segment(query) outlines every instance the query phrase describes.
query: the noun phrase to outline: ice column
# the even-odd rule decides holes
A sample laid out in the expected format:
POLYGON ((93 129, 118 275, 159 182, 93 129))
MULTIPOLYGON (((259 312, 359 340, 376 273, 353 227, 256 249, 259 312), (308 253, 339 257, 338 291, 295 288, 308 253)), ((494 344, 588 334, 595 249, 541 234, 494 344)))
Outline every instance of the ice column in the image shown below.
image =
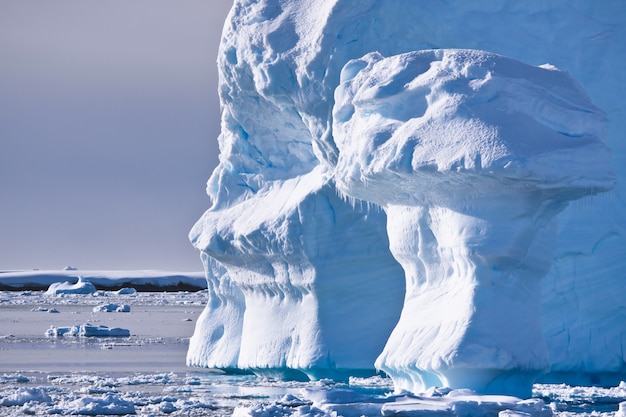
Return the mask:
POLYGON ((386 208, 391 249, 393 254, 405 270, 407 285, 404 308, 400 319, 376 365, 393 377, 396 388, 419 392, 430 386, 467 387, 483 392, 506 393, 528 397, 532 382, 539 372, 549 369, 549 360, 542 333, 540 310, 540 281, 551 264, 555 234, 554 216, 562 205, 556 201, 536 199, 536 195, 515 189, 491 195, 481 196, 468 204, 445 206, 408 206, 391 204, 386 208))
POLYGON ((534 378, 550 366, 542 331, 540 312, 540 281, 552 263, 556 228, 555 217, 571 200, 610 189, 614 181, 608 166, 609 153, 602 141, 607 119, 568 76, 556 69, 534 67, 483 51, 465 50, 416 51, 386 58, 375 52, 346 64, 335 97, 333 132, 340 154, 335 176, 338 188, 351 197, 373 202, 385 207, 391 252, 405 270, 406 292, 402 315, 375 365, 393 377, 396 388, 419 392, 430 386, 464 387, 487 393, 506 393, 528 397, 534 378))
POLYGON ((305 380, 323 378, 346 379, 351 375, 371 375, 375 373, 374 363, 399 317, 404 289, 401 269, 389 252, 384 223, 384 212, 365 206, 355 207, 340 198, 317 170, 310 174, 282 182, 241 203, 225 209, 207 211, 190 233, 194 244, 202 249, 209 287, 209 302, 197 324, 187 357, 188 365, 213 368, 246 370, 270 378, 305 380))

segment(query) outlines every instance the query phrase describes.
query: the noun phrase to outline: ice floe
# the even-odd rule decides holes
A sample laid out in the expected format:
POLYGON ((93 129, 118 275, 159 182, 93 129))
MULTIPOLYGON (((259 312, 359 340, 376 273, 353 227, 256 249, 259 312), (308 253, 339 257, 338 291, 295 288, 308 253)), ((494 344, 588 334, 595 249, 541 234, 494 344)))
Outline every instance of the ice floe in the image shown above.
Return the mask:
POLYGON ((88 323, 85 324, 67 327, 60 327, 52 326, 46 331, 45 335, 49 337, 76 336, 75 337, 130 337, 130 330, 121 328, 110 328, 104 325, 100 325, 96 326, 88 323))
POLYGON ((129 305, 125 304, 121 304, 109 303, 110 304, 105 304, 96 306, 93 308, 93 312, 129 312, 131 311, 131 307, 129 305))

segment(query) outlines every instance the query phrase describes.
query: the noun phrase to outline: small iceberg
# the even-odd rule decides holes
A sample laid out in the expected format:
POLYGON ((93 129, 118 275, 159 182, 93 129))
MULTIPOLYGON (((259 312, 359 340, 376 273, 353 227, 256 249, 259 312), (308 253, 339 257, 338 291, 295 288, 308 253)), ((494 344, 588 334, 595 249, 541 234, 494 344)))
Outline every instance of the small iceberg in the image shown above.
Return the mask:
POLYGON ((96 306, 93 308, 93 312, 130 312, 131 310, 130 306, 125 304, 119 304, 112 303, 108 304, 105 304, 96 306))
POLYGON ((122 288, 116 292, 116 294, 121 295, 136 295, 137 293, 136 289, 131 287, 124 287, 126 288, 122 288))
POLYGON ((60 327, 52 326, 46 331, 45 335, 48 337, 61 337, 65 336, 86 337, 129 337, 131 332, 127 329, 119 328, 110 328, 104 325, 99 325, 97 326, 87 323, 86 324, 68 327, 60 327))
POLYGON ((96 288, 92 283, 88 281, 82 276, 78 276, 78 281, 74 283, 67 281, 60 283, 55 283, 51 284, 45 294, 48 295, 71 294, 91 294, 96 292, 96 288))

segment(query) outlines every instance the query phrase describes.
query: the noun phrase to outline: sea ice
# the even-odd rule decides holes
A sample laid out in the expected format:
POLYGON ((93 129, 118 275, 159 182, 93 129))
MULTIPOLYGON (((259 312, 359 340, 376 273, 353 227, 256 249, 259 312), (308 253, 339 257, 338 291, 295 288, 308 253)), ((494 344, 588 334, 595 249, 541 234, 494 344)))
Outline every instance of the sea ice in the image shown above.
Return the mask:
POLYGON ((44 403, 51 403, 51 398, 44 388, 23 388, 21 387, 13 392, 5 396, 0 397, 0 406, 22 406, 27 403, 31 402, 44 403))
POLYGON ((131 310, 130 306, 126 304, 120 304, 110 303, 108 304, 104 304, 93 307, 93 312, 130 312, 131 310))
POLYGON ((109 291, 96 296, 52 297, 33 291, 26 295, 20 292, 0 292, 2 324, 15 323, 20 315, 32 316, 37 322, 59 318, 28 312, 46 300, 49 306, 71 305, 83 314, 90 314, 91 308, 105 297, 114 300, 127 299, 135 312, 131 315, 116 315, 110 319, 129 319, 154 306, 152 313, 140 317, 144 335, 133 335, 132 341, 107 341, 106 346, 114 346, 112 351, 98 349, 104 345, 100 340, 46 340, 41 333, 38 338, 29 336, 28 330, 23 328, 0 348, 13 360, 3 362, 0 371, 0 415, 112 415, 128 415, 134 409, 136 415, 184 416, 195 415, 222 417, 231 415, 250 416, 285 416, 316 417, 393 415, 396 411, 411 416, 433 415, 434 410, 451 417, 494 417, 500 412, 501 416, 546 417, 552 412, 559 417, 614 417, 626 396, 626 383, 609 388, 568 386, 547 384, 534 386, 532 400, 525 400, 502 396, 483 396, 468 390, 432 388, 420 394, 395 393, 392 381, 388 378, 377 376, 367 378, 351 377, 347 383, 327 379, 311 382, 281 381, 269 380, 249 375, 230 375, 213 371, 184 368, 184 349, 173 351, 168 345, 149 361, 147 348, 156 343, 185 343, 191 328, 185 333, 176 333, 181 325, 178 321, 194 303, 197 307, 206 297, 206 293, 141 293, 125 297, 109 291), (55 371, 43 360, 47 352, 51 355, 55 371), (31 362, 22 362, 25 355, 32 355, 31 362), (172 359, 171 365, 164 366, 167 357, 172 359), (16 372, 9 369, 30 369, 16 372), (75 368, 78 358, 83 361, 75 368), (84 303, 82 310, 76 303, 84 303))
POLYGON ((81 415, 121 415, 136 414, 135 405, 131 402, 122 398, 116 394, 105 394, 101 396, 86 396, 79 398, 62 401, 56 406, 58 410, 64 414, 81 415))
POLYGON ((31 309, 31 311, 35 311, 53 313, 59 313, 61 312, 57 309, 53 307, 53 308, 38 307, 36 308, 31 309))
POLYGON ((250 406, 241 406, 235 409, 233 416, 245 417, 256 417, 282 415, 315 416, 407 416, 444 416, 449 417, 498 416, 551 417, 553 414, 551 409, 540 399, 521 400, 516 397, 492 395, 480 395, 468 390, 448 390, 444 392, 433 391, 430 395, 411 395, 407 394, 379 396, 365 394, 344 388, 327 388, 315 390, 307 389, 302 397, 286 396, 277 401, 269 403, 261 403, 250 406), (297 414, 292 414, 295 408, 297 414))
POLYGON ((60 327, 52 326, 46 331, 45 335, 49 337, 76 336, 74 337, 129 337, 131 332, 127 329, 119 328, 110 328, 104 325, 100 325, 96 326, 88 323, 69 327, 60 327))

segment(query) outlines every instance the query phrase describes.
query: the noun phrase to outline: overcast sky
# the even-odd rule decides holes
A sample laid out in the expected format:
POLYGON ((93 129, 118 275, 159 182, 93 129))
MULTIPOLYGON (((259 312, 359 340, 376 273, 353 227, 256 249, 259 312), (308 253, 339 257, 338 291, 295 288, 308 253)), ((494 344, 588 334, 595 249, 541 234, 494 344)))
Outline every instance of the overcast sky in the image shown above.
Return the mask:
POLYGON ((0 270, 31 269, 61 269, 68 265, 84 269, 154 269, 192 271, 202 270, 199 256, 187 239, 188 230, 211 204, 205 192, 205 183, 217 162, 217 136, 219 132, 219 104, 217 94, 216 57, 220 34, 231 0, 120 0, 95 1, 77 0, 0 0, 0 270))

